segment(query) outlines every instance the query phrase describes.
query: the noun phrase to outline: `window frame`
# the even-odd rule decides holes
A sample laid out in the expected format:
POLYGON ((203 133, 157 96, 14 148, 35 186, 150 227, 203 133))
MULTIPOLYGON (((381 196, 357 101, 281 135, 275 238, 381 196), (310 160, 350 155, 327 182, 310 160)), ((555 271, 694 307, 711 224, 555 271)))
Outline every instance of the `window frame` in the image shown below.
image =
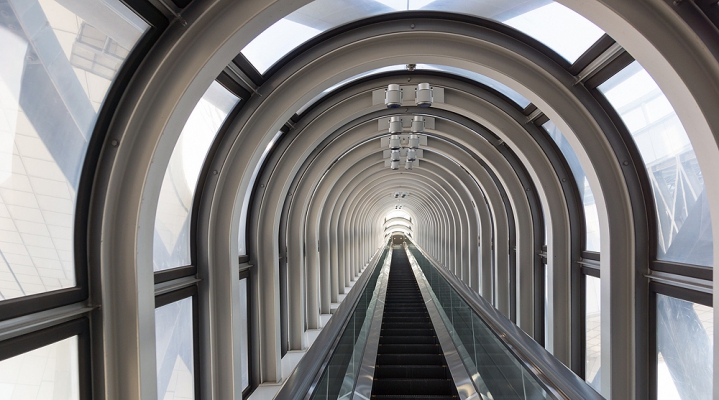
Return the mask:
POLYGON ((255 375, 253 372, 253 362, 255 358, 255 354, 254 348, 252 345, 254 337, 252 329, 252 321, 254 316, 252 299, 253 279, 251 279, 252 266, 246 264, 249 259, 247 256, 240 256, 240 270, 238 276, 239 281, 246 280, 247 311, 247 360, 248 368, 247 372, 249 385, 242 390, 242 399, 248 399, 258 386, 258 383, 253 379, 255 375))

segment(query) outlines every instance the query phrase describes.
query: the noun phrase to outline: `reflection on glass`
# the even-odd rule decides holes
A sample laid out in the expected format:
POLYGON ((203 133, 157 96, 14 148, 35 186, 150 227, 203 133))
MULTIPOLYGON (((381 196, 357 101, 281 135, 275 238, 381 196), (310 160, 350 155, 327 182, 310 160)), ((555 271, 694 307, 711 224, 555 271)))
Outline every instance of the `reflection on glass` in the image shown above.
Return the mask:
POLYGON ((241 369, 242 379, 241 386, 243 391, 250 385, 249 376, 249 334, 248 330, 249 326, 248 289, 247 284, 247 279, 242 279, 240 282, 240 289, 239 293, 240 299, 240 339, 241 369))
POLYGON ((630 132, 646 166, 652 188, 657 211, 658 243, 657 255, 659 259, 696 265, 713 266, 713 242, 710 215, 703 176, 691 144, 683 126, 668 100, 654 81, 638 62, 634 62, 602 85, 599 88, 621 117, 630 132))
POLYGON ((658 399, 712 399, 713 345, 712 339, 713 331, 713 308, 668 296, 657 294, 657 367, 658 399))
POLYGON ((261 155, 260 159, 256 165, 252 175, 246 192, 243 201, 240 217, 240 223, 238 239, 238 251, 241 256, 247 254, 247 250, 246 235, 248 210, 250 197, 258 174, 267 156, 283 132, 279 130, 268 144, 261 155))
POLYGON ((175 146, 163 180, 156 214, 153 265, 155 271, 184 266, 191 264, 190 245, 190 228, 192 204, 199 175, 207 153, 223 121, 238 101, 236 97, 216 82, 213 82, 195 107, 187 121, 175 146))
POLYGON ((11 358, 0 361, 0 399, 40 399, 71 400, 80 399, 79 391, 78 338, 74 336, 11 358))
POLYGON ((459 13, 504 22, 544 43, 571 62, 575 60, 595 42, 604 32, 586 19, 567 8, 556 3, 546 0, 467 1, 463 0, 315 0, 292 13, 268 28, 245 47, 241 52, 260 73, 264 73, 279 60, 299 45, 325 31, 353 21, 387 13, 417 10, 427 10, 459 13))
POLYGON ((566 138, 552 121, 548 121, 543 126, 550 136, 555 142, 562 153, 570 168, 579 190, 579 194, 584 206, 585 228, 585 250, 600 252, 600 233, 597 208, 594 197, 585 173, 574 150, 566 139, 566 138))
POLYGON ((96 120, 98 111, 115 76, 126 57, 148 26, 117 0, 55 1, 12 1, 3 3, 0 27, 0 157, 0 300, 8 299, 75 286, 73 243, 73 226, 76 195, 85 154, 96 120))
POLYGON ((194 354, 192 298, 190 297, 160 307, 155 310, 155 322, 156 344, 158 399, 168 400, 183 399, 194 399, 194 354))
POLYGON ((599 392, 601 391, 601 305, 600 278, 586 275, 585 278, 586 287, 585 300, 585 346, 585 379, 593 388, 599 392))
POLYGON ((545 44, 566 59, 571 63, 575 61, 605 33, 600 28, 570 9, 556 2, 552 2, 505 21, 503 22, 531 36, 545 44))

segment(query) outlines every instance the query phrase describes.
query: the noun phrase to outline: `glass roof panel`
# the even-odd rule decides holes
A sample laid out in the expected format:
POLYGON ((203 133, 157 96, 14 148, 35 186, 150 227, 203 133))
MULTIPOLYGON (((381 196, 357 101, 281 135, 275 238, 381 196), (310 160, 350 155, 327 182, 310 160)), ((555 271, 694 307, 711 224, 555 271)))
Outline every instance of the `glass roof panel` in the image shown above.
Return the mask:
POLYGON ((246 237, 248 217, 248 212, 249 202, 254 185, 258 175, 264 163, 266 158, 283 133, 282 131, 278 131, 268 144, 261 155, 261 156, 254 169, 244 197, 240 217, 240 223, 238 241, 238 246, 239 255, 247 255, 247 242, 246 237))
POLYGON ((504 23, 540 41, 555 51, 571 63, 575 61, 599 39, 604 33, 600 28, 570 9, 556 2, 548 4, 507 20, 504 23))
POLYGON ((710 216, 703 175, 691 143, 680 120, 663 92, 643 67, 635 61, 599 87, 620 116, 631 134, 645 164, 653 192, 657 212, 658 238, 657 259, 697 265, 711 266, 713 262, 713 240, 710 216))
POLYGON ((325 31, 356 20, 387 13, 417 10, 452 12, 490 19, 505 23, 543 42, 571 62, 575 60, 595 42, 604 32, 589 21, 567 8, 547 0, 316 0, 297 10, 274 24, 248 44, 241 52, 260 73, 264 73, 273 65, 292 50, 306 41, 325 31))
POLYGON ((298 46, 320 33, 319 29, 314 28, 283 18, 264 31, 245 47, 241 52, 254 66, 263 75, 275 62, 298 46))
POLYGON ((552 121, 547 121, 543 127, 559 148, 567 162, 573 175, 579 191, 579 194, 584 206, 585 230, 585 250, 600 252, 600 233, 597 208, 593 192, 586 177, 585 171, 581 165, 575 152, 563 134, 552 121))
POLYGON ((196 105, 188 119, 177 141, 164 176, 159 197, 154 232, 153 266, 155 271, 191 265, 190 240, 191 209, 199 176, 208 151, 222 124, 239 99, 215 81, 210 86, 196 105))

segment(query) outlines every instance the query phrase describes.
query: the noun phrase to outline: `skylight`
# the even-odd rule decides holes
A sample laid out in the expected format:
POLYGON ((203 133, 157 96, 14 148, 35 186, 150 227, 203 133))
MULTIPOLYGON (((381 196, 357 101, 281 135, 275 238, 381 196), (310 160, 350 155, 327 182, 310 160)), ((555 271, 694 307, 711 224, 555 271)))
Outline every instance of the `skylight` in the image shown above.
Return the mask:
POLYGON ((504 23, 535 38, 555 51, 571 63, 575 61, 601 37, 604 33, 601 29, 580 15, 559 3, 554 2, 504 21, 504 23))
POLYGON ((282 57, 303 43, 320 33, 322 31, 284 18, 275 23, 249 43, 241 52, 253 65, 262 75, 282 57))
POLYGON ((423 8, 436 0, 374 0, 379 3, 383 4, 394 9, 398 11, 413 10, 417 10, 423 8))
POLYGON ((578 14, 568 8, 557 3, 544 0, 465 1, 451 0, 315 0, 280 20, 254 39, 241 52, 262 75, 279 60, 298 46, 321 33, 350 22, 374 16, 395 12, 418 10, 426 10, 458 13, 502 22, 531 36, 547 45, 569 61, 573 62, 604 34, 602 30, 578 14))

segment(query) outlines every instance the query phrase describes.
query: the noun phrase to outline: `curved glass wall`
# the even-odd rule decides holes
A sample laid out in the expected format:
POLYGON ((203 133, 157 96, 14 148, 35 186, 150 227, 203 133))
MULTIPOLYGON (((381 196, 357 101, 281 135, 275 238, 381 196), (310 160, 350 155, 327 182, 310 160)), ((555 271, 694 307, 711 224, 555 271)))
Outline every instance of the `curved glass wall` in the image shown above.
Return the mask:
POLYGON ((597 208, 594 197, 585 173, 581 165, 575 152, 565 137, 551 120, 542 125, 549 135, 555 142, 564 156, 571 170, 579 190, 579 194, 584 206, 585 230, 585 250, 600 252, 600 233, 597 208))
POLYGON ((621 117, 632 136, 641 155, 649 176, 657 211, 657 259, 704 266, 713 266, 713 241, 709 207, 704 182, 704 178, 691 144, 684 128, 669 101, 655 82, 638 62, 634 62, 599 87, 621 117))
POLYGON ((545 0, 468 1, 464 0, 316 0, 288 15, 268 28, 245 47, 241 52, 262 75, 284 56, 303 43, 321 33, 344 24, 361 19, 388 13, 415 10, 439 11, 459 13, 503 22, 544 43, 570 62, 574 61, 604 34, 602 30, 575 12, 557 3, 545 0))
POLYGON ((282 135, 283 131, 278 131, 263 152, 260 159, 256 165, 252 175, 246 192, 243 201, 240 217, 240 223, 238 239, 238 249, 239 255, 247 255, 247 243, 246 236, 249 202, 257 177, 262 167, 267 156, 277 141, 282 135))
POLYGON ((153 264, 155 271, 184 266, 191 264, 190 233, 191 213, 195 190, 201 169, 209 149, 223 122, 239 99, 218 83, 213 82, 195 107, 185 125, 175 146, 166 171, 160 193, 155 223, 155 230, 153 264))
POLYGON ((515 17, 502 21, 506 24, 542 42, 571 63, 575 61, 604 34, 602 30, 589 21, 568 8, 556 2, 552 2, 543 6, 532 9, 515 17))
POLYGON ((73 243, 74 236, 75 202, 86 150, 96 122, 98 112, 113 81, 128 54, 149 26, 118 0, 54 1, 11 0, 0 3, 0 142, 0 299, 4 300, 76 286, 73 243))

